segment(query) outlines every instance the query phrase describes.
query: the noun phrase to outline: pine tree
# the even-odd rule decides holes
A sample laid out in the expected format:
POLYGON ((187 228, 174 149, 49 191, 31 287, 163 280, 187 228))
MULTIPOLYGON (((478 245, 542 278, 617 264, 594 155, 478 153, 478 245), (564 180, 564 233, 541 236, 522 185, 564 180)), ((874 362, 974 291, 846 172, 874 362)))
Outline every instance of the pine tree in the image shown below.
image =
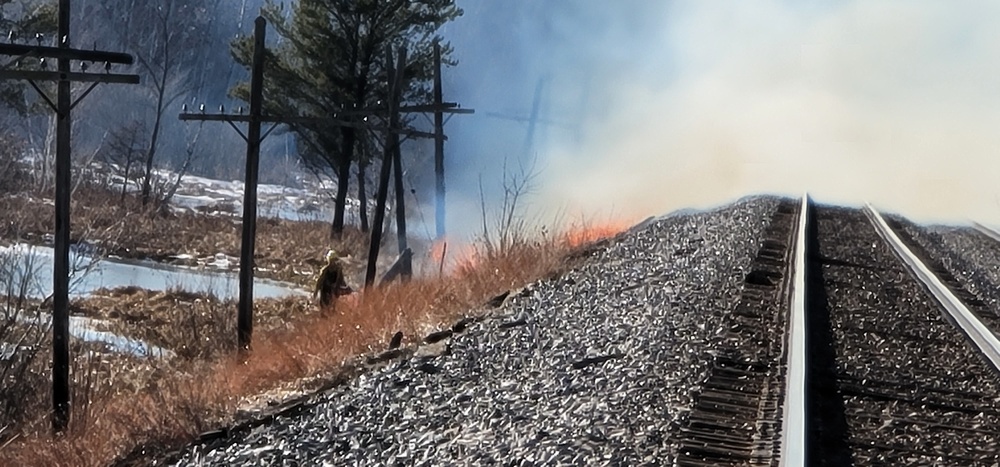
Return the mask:
MULTIPOLYGON (((265 113, 314 117, 331 117, 339 111, 378 106, 386 95, 385 46, 406 47, 411 58, 405 70, 409 87, 404 93, 404 101, 425 101, 433 75, 433 42, 439 40, 437 33, 441 26, 463 14, 452 0, 297 0, 286 16, 283 5, 269 0, 262 13, 280 37, 279 45, 267 54, 264 87, 265 113)), ((342 232, 352 163, 359 162, 360 178, 370 161, 360 159, 359 147, 374 136, 362 129, 313 124, 299 124, 291 128, 297 138, 300 154, 305 165, 318 173, 333 174, 338 179, 331 236, 337 236, 342 232)), ((249 69, 252 53, 252 38, 234 40, 232 51, 237 62, 249 69)), ((249 83, 243 82, 232 88, 231 95, 245 101, 249 100, 249 83)), ((448 57, 452 47, 442 42, 443 57, 448 57)))

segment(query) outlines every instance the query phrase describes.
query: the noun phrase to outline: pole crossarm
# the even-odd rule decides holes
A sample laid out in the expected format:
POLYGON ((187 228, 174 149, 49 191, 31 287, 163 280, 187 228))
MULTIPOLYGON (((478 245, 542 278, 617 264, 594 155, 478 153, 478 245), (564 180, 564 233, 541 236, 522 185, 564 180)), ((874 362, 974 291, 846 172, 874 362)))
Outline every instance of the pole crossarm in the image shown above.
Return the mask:
POLYGON ((57 47, 35 46, 8 43, 0 45, 0 56, 14 56, 15 67, 21 57, 56 58, 56 71, 8 69, 9 63, 0 67, 0 80, 26 80, 56 113, 55 196, 53 248, 52 330, 52 429, 54 433, 63 432, 69 426, 71 411, 69 296, 70 257, 69 253, 71 210, 71 110, 94 90, 98 83, 139 84, 139 75, 83 73, 71 72, 71 60, 107 63, 105 69, 110 71, 110 64, 133 64, 133 56, 123 53, 75 49, 70 48, 70 0, 59 0, 57 14, 58 38, 62 38, 57 47), (36 81, 56 81, 57 96, 54 101, 37 85, 36 81), (71 86, 73 82, 93 83, 75 100, 71 98, 71 86))
POLYGON ((67 72, 35 70, 0 70, 0 80, 9 79, 20 79, 32 81, 60 81, 81 82, 104 83, 131 84, 138 84, 140 81, 139 75, 123 75, 125 74, 67 72))
POLYGON ((71 111, 74 108, 85 98, 93 91, 100 82, 92 82, 88 88, 79 96, 71 103, 70 107, 71 111))
MULTIPOLYGON (((440 104, 423 104, 406 106, 402 106, 397 110, 402 113, 431 113, 438 112, 452 114, 474 114, 476 110, 470 109, 458 108, 458 103, 449 102, 440 104)), ((364 115, 385 114, 389 112, 389 108, 373 108, 343 111, 337 112, 338 115, 364 115)))
POLYGON ((457 103, 444 103, 440 105, 430 104, 403 106, 400 108, 400 112, 407 113, 425 113, 436 112, 456 114, 474 114, 476 110, 472 109, 458 108, 459 104, 457 103))
POLYGON ((529 116, 522 116, 507 114, 499 112, 485 112, 484 115, 488 117, 506 120, 529 123, 533 122, 563 128, 572 128, 576 127, 572 124, 565 122, 548 119, 538 118, 533 118, 529 116))
POLYGON ((124 53, 44 46, 35 46, 23 44, 15 44, 5 43, 0 45, 0 55, 17 56, 30 56, 44 58, 50 58, 98 62, 109 62, 109 63, 130 65, 134 63, 134 59, 131 55, 124 53))
POLYGON ((34 81, 30 80, 28 82, 50 107, 54 111, 58 114, 59 112, 58 106, 51 99, 34 81))
POLYGON ((249 140, 247 136, 234 122, 230 120, 226 120, 226 121, 242 138, 245 142, 249 143, 249 140))
MULTIPOLYGON (((388 127, 384 126, 367 124, 362 122, 352 122, 331 118, 262 116, 257 121, 278 124, 327 124, 335 126, 356 128, 377 131, 389 131, 388 127)), ((221 121, 233 123, 238 122, 250 122, 252 118, 248 115, 193 113, 188 112, 179 114, 179 119, 183 121, 221 121)), ((409 129, 400 128, 391 130, 395 133, 408 136, 433 139, 439 137, 433 133, 409 129)), ((444 140, 448 138, 443 135, 444 140)))

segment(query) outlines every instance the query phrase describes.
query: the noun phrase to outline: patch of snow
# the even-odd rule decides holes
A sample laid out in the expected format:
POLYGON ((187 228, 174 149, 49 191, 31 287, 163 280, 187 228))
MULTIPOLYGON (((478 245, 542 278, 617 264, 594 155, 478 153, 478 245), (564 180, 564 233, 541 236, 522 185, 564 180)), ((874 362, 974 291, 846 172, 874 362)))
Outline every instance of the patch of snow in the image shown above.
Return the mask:
MULTIPOLYGON (((134 286, 150 290, 165 290, 173 288, 212 294, 222 299, 238 297, 239 278, 235 273, 202 271, 190 268, 164 265, 148 261, 126 261, 106 259, 95 261, 92 257, 71 252, 70 263, 78 272, 71 275, 70 292, 72 296, 85 296, 98 289, 134 286)), ((52 293, 52 267, 54 252, 53 248, 17 244, 0 248, 0 258, 9 258, 14 260, 6 263, 14 266, 13 277, 24 277, 29 283, 29 296, 36 298, 46 297, 52 293)), ((254 298, 291 296, 308 296, 307 292, 294 285, 265 279, 254 278, 254 298)), ((218 258, 213 257, 218 266, 223 262, 218 258)))

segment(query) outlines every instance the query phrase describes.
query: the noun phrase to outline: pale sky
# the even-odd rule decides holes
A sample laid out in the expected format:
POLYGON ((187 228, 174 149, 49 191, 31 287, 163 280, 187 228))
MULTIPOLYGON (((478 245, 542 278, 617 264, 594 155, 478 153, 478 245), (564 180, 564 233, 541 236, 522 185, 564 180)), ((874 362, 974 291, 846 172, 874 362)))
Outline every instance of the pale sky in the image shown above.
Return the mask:
MULTIPOLYGON (((540 178, 531 208, 572 216, 644 218, 681 208, 714 206, 753 193, 799 194, 807 190, 819 201, 856 205, 866 201, 919 221, 963 222, 972 219, 1000 225, 1000 68, 1000 4, 988 2, 876 1, 842 1, 820 8, 789 1, 624 1, 541 6, 511 1, 522 10, 504 19, 519 39, 499 38, 500 48, 486 59, 490 73, 455 91, 472 107, 496 108, 506 101, 526 114, 539 75, 548 78, 546 117, 578 123, 576 133, 551 126, 534 142, 540 178)), ((467 14, 455 28, 459 68, 480 63, 484 45, 472 46, 476 23, 490 15, 467 6, 467 14)), ((525 127, 479 118, 459 126, 454 144, 465 153, 485 154, 498 145, 480 134, 475 144, 461 142, 465 129, 480 125, 510 132, 507 139, 521 141, 525 127)), ((497 161, 492 153, 474 166, 497 161)), ((475 170, 464 166, 466 179, 474 179, 475 170)), ((454 184, 463 187, 461 168, 454 184)))

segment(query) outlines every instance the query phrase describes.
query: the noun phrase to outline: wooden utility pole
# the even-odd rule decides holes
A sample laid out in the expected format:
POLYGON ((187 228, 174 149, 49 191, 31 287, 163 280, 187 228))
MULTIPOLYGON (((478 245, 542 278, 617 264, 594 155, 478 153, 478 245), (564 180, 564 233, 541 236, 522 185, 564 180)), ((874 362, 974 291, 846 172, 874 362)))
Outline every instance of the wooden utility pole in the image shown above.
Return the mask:
MULTIPOLYGON (((253 259, 255 250, 259 153, 262 141, 280 124, 313 124, 320 123, 335 126, 344 126, 362 129, 384 130, 397 138, 401 134, 414 137, 435 137, 430 133, 394 127, 386 127, 358 122, 346 121, 331 117, 308 117, 263 115, 263 76, 265 53, 266 20, 258 15, 255 21, 254 44, 251 79, 249 115, 217 113, 205 113, 203 107, 198 113, 188 112, 186 107, 178 117, 183 121, 223 121, 229 123, 247 143, 247 154, 244 193, 244 205, 242 227, 242 240, 239 278, 240 282, 237 327, 239 349, 248 350, 252 340, 253 316, 253 259), (248 122, 248 130, 245 135, 235 123, 248 122), (268 131, 261 132, 261 123, 272 123, 268 131)), ((357 111, 342 112, 341 115, 360 115, 377 113, 379 109, 361 109, 357 111)))
POLYGON ((70 0, 58 0, 58 33, 55 47, 32 46, 15 44, 0 44, 0 55, 15 56, 14 63, 25 57, 57 58, 57 71, 0 69, 0 79, 26 79, 57 114, 55 177, 55 231, 54 242, 52 330, 53 334, 52 377, 52 398, 53 402, 52 427, 54 432, 64 431, 70 421, 69 336, 69 269, 71 169, 71 110, 100 83, 123 83, 136 84, 140 81, 137 75, 110 74, 111 64, 131 64, 133 59, 131 55, 93 50, 85 51, 70 48, 70 0), (105 74, 85 73, 72 73, 71 64, 72 60, 105 62, 105 74), (57 95, 55 104, 34 81, 57 81, 57 95), (92 84, 73 102, 71 94, 71 82, 88 82, 92 84))
MULTIPOLYGON (((405 208, 405 189, 403 183, 403 172, 401 160, 401 151, 399 142, 397 141, 392 152, 392 164, 395 168, 394 173, 395 208, 397 228, 397 240, 398 252, 401 254, 408 249, 407 240, 406 215, 405 208)), ((401 275, 404 279, 409 279, 412 274, 412 267, 409 261, 402 264, 401 275)))
MULTIPOLYGON (((376 197, 376 209, 373 220, 365 282, 365 287, 369 288, 374 284, 377 260, 379 252, 381 240, 390 173, 393 163, 397 161, 396 153, 399 145, 399 136, 392 130, 399 127, 399 114, 398 110, 402 87, 404 83, 403 78, 406 59, 406 48, 400 49, 398 58, 394 67, 391 47, 387 46, 386 51, 386 66, 389 88, 387 101, 388 121, 379 180, 376 197)), ((405 233, 400 245, 405 245, 405 233)), ((402 211, 402 205, 398 205, 395 209, 402 211)), ((400 191, 397 187, 397 204, 400 191)), ((401 172, 398 166, 396 172, 401 172)), ((401 254, 406 249, 400 249, 401 254)))
POLYGON ((237 336, 238 348, 242 351, 249 350, 252 338, 253 324, 253 307, 254 263, 257 211, 257 196, 260 147, 262 142, 275 127, 278 120, 263 118, 263 75, 265 54, 266 20, 259 15, 254 22, 254 48, 251 67, 250 100, 249 116, 221 114, 187 113, 185 108, 179 118, 184 121, 226 121, 241 135, 247 144, 246 152, 244 193, 239 280, 239 297, 237 315, 237 336), (276 124, 262 135, 261 124, 266 121, 276 124), (248 122, 248 130, 245 135, 234 122, 248 122))
MULTIPOLYGON (((444 120, 442 111, 438 110, 434 112, 435 140, 435 168, 436 190, 435 205, 436 239, 441 240, 445 235, 445 192, 444 169, 444 120)), ((440 44, 437 40, 434 44, 434 53, 435 69, 433 93, 434 104, 440 107, 443 103, 442 78, 442 70, 440 44)))
POLYGON ((254 51, 251 76, 250 101, 250 118, 248 127, 245 178, 240 269, 240 287, 238 311, 238 344, 240 349, 248 351, 251 340, 253 323, 253 273, 256 229, 257 195, 259 160, 259 153, 261 142, 261 125, 263 82, 264 50, 266 30, 266 21, 261 16, 255 19, 254 42, 254 51))
POLYGON ((545 79, 540 79, 536 85, 531 110, 528 119, 528 127, 524 143, 523 144, 522 153, 530 158, 534 156, 529 153, 533 150, 534 142, 534 136, 539 118, 542 96, 545 83, 545 79))
MULTIPOLYGON (((70 411, 69 364, 69 323, 68 316, 70 216, 71 170, 71 149, 70 144, 71 132, 70 81, 61 78, 57 85, 57 135, 55 181, 55 221, 53 295, 53 394, 54 411, 52 423, 53 431, 60 432, 68 426, 70 411)), ((65 49, 69 47, 70 21, 70 9, 69 0, 59 0, 57 48, 65 49)), ((66 58, 59 58, 57 67, 60 74, 70 73, 70 60, 66 58)))
POLYGON ((394 186, 396 195, 397 235, 400 264, 392 266, 398 271, 392 277, 401 277, 405 280, 412 276, 412 265, 406 239, 405 196, 402 180, 401 152, 398 134, 407 134, 399 130, 399 113, 414 113, 433 112, 435 116, 435 133, 431 135, 422 134, 416 136, 433 138, 435 142, 436 206, 437 239, 444 236, 444 209, 443 144, 447 139, 443 131, 443 114, 472 114, 475 110, 458 108, 458 103, 447 103, 442 101, 440 45, 436 42, 434 52, 436 70, 435 77, 435 103, 428 105, 400 106, 401 93, 404 86, 403 77, 405 66, 405 50, 401 50, 395 69, 392 63, 391 48, 387 48, 387 67, 390 92, 389 107, 385 109, 373 109, 362 112, 367 114, 388 112, 389 127, 391 131, 387 133, 382 166, 376 198, 376 210, 372 228, 365 284, 366 288, 373 286, 375 278, 377 258, 380 247, 382 225, 389 180, 390 170, 395 170, 394 186))
POLYGON ((530 110, 527 116, 488 111, 484 114, 489 117, 527 123, 527 129, 521 151, 522 157, 533 158, 532 151, 534 147, 535 137, 539 126, 543 125, 567 129, 578 132, 580 131, 580 123, 573 124, 542 118, 542 101, 545 93, 545 89, 548 79, 546 78, 541 78, 537 81, 530 110))

